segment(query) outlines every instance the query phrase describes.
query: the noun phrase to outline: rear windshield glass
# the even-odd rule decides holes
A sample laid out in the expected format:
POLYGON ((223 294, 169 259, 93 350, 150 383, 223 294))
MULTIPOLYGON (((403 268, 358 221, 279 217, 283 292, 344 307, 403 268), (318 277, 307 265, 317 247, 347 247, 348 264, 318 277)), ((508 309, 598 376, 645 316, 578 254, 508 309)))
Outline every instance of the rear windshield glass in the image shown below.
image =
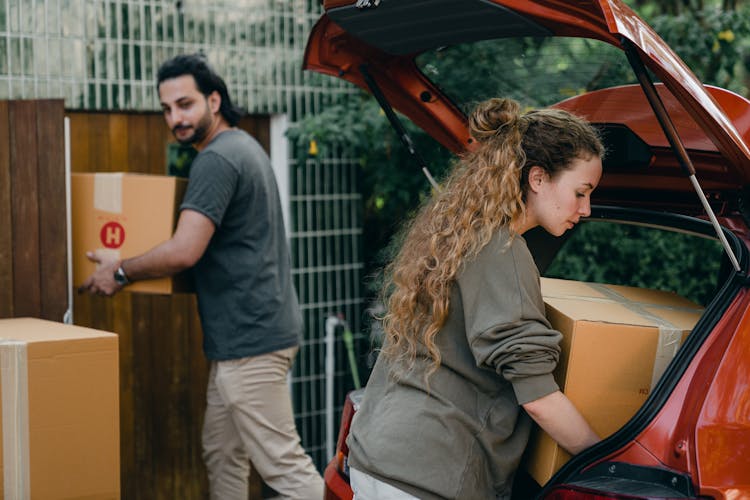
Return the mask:
POLYGON ((703 306, 709 303, 727 278, 729 268, 722 268, 722 263, 728 264, 722 246, 716 239, 653 227, 605 221, 589 220, 574 229, 543 274, 549 277, 662 290, 674 292, 703 306))
POLYGON ((623 52, 607 43, 587 39, 550 37, 538 38, 527 37, 487 40, 479 42, 452 46, 421 54, 416 60, 421 71, 466 112, 478 102, 493 97, 511 97, 531 108, 545 107, 573 96, 599 89, 637 82, 623 52))

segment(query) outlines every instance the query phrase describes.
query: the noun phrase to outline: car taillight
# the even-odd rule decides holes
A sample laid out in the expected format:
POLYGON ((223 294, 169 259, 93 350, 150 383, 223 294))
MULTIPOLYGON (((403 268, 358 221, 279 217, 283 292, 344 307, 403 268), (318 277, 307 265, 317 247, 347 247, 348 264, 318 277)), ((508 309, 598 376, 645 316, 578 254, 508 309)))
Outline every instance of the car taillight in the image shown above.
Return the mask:
POLYGON ((552 485, 548 492, 543 492, 540 498, 547 500, 648 500, 698 499, 695 493, 690 476, 682 472, 663 468, 619 462, 602 462, 560 484, 552 485))
POLYGON ((684 499, 688 497, 664 497, 642 496, 635 496, 613 493, 607 493, 574 486, 564 485, 553 488, 551 492, 544 496, 544 500, 637 500, 649 500, 658 498, 660 500, 670 500, 680 498, 684 499))
POLYGON ((336 462, 338 471, 348 479, 349 475, 348 457, 349 451, 348 447, 346 443, 346 439, 349 433, 353 417, 359 407, 362 395, 362 391, 353 391, 347 395, 342 414, 336 449, 336 462))

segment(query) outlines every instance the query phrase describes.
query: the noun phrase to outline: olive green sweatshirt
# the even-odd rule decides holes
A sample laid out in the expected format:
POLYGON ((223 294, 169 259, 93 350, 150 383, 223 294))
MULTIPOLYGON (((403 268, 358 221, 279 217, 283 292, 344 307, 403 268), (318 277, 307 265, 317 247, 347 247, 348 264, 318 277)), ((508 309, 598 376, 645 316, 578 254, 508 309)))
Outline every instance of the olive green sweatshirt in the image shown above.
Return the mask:
POLYGON ((523 238, 517 235, 508 246, 508 233, 503 228, 473 261, 465 263, 452 289, 449 315, 446 324, 435 338, 442 356, 441 365, 426 384, 423 376, 430 363, 422 349, 413 369, 397 378, 390 376, 391 366, 382 355, 376 363, 367 386, 362 404, 354 419, 348 441, 351 466, 422 499, 444 498, 471 499, 509 498, 514 474, 528 440, 532 420, 519 406, 559 390, 551 374, 559 357, 560 333, 552 329, 546 318, 539 283, 539 273, 523 238))

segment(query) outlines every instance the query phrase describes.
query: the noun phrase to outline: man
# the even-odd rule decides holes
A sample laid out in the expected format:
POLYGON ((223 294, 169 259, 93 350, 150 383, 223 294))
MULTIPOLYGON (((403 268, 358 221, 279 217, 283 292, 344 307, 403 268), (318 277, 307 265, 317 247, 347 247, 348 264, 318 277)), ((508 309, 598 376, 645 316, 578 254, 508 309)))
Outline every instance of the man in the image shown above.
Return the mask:
POLYGON ((99 264, 96 272, 78 290, 111 296, 133 281, 172 275, 193 267, 206 356, 211 361, 203 435, 203 456, 208 468, 211 499, 247 499, 250 461, 266 483, 286 499, 322 499, 324 481, 300 445, 285 377, 297 352, 302 323, 296 294, 290 276, 290 261, 278 191, 269 158, 254 138, 235 127, 241 114, 232 104, 224 81, 209 66, 201 55, 180 55, 164 63, 157 73, 157 87, 166 123, 181 144, 192 144, 199 152, 192 164, 187 191, 181 207, 177 227, 171 239, 136 257, 118 261, 100 252, 88 252, 89 258, 99 264))

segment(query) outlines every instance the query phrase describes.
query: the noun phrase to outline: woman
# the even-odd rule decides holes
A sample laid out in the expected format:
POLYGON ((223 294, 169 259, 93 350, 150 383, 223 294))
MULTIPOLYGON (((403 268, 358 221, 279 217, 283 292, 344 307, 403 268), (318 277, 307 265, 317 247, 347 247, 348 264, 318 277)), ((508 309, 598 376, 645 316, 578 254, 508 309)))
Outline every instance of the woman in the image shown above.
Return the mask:
POLYGON ((529 436, 533 419, 565 449, 574 454, 600 440, 559 388, 551 375, 559 358, 560 333, 552 329, 545 316, 537 269, 522 235, 538 225, 558 237, 590 213, 590 195, 601 179, 603 147, 595 130, 585 121, 562 110, 547 109, 521 114, 519 103, 509 99, 491 99, 480 104, 469 119, 470 132, 478 146, 458 163, 442 188, 425 204, 407 229, 401 250, 387 270, 385 341, 348 439, 352 484, 357 500, 384 498, 445 498, 468 499, 510 498, 513 478, 529 436))

